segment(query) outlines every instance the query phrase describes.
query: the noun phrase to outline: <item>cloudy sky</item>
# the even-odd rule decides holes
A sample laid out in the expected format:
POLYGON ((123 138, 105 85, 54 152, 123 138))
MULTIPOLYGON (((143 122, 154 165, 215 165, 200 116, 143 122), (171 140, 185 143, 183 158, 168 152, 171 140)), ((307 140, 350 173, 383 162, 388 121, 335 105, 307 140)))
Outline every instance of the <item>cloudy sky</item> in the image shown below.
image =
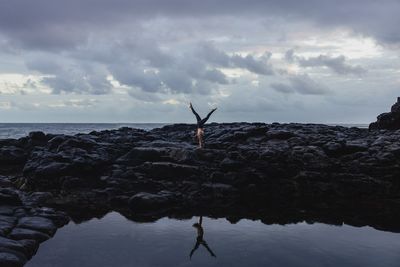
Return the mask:
POLYGON ((374 120, 377 114, 387 111, 400 93, 400 0, 310 0, 306 1, 290 0, 99 0, 0 0, 0 122, 189 122, 195 120, 187 107, 190 100, 202 115, 214 106, 219 108, 213 116, 212 121, 314 122, 333 123, 367 123, 374 120))

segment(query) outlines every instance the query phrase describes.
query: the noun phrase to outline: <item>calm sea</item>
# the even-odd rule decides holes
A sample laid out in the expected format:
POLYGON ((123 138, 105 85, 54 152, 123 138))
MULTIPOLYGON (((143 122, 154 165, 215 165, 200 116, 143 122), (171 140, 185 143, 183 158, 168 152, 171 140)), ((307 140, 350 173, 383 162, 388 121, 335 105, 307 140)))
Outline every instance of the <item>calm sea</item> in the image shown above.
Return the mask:
POLYGON ((96 131, 117 129, 123 127, 128 127, 149 130, 160 127, 166 125, 166 123, 0 123, 0 139, 9 138, 18 138, 26 136, 33 131, 41 131, 47 133, 56 134, 60 134, 73 135, 79 133, 88 133, 92 131, 96 131))
MULTIPOLYGON (((60 134, 73 135, 79 133, 88 133, 92 131, 96 131, 116 129, 123 127, 129 127, 142 129, 149 130, 167 125, 167 123, 0 123, 0 139, 11 138, 18 138, 23 137, 29 134, 29 132, 36 131, 41 131, 47 133, 56 134, 60 134)), ((328 124, 331 125, 338 125, 348 127, 353 127, 366 128, 369 126, 366 124, 328 124)))

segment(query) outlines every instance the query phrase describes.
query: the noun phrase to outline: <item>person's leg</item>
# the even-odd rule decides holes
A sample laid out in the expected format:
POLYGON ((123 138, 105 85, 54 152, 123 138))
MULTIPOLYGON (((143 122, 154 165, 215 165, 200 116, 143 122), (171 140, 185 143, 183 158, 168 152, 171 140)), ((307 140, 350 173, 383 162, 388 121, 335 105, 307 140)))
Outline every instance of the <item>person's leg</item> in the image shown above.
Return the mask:
POLYGON ((201 120, 201 118, 198 114, 194 109, 191 103, 190 104, 190 108, 192 112, 196 117, 197 122, 198 124, 201 120))
POLYGON ((203 148, 203 136, 201 135, 199 135, 199 148, 203 148))
POLYGON ((205 118, 200 121, 200 125, 204 125, 208 119, 209 119, 211 115, 216 109, 217 108, 213 109, 209 112, 205 118))

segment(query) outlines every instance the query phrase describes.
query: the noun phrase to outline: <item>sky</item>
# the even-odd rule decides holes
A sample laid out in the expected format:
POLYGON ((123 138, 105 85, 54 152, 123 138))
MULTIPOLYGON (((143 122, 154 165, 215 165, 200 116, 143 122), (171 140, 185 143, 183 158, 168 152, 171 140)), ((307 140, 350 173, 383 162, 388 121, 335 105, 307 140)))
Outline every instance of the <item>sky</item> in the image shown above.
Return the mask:
POLYGON ((0 122, 194 122, 194 117, 188 108, 190 100, 202 117, 212 108, 219 107, 209 121, 224 122, 243 121, 276 122, 369 123, 379 114, 388 111, 400 93, 400 1, 396 0, 309 0, 305 1, 291 0, 99 0, 0 0, 0 122))

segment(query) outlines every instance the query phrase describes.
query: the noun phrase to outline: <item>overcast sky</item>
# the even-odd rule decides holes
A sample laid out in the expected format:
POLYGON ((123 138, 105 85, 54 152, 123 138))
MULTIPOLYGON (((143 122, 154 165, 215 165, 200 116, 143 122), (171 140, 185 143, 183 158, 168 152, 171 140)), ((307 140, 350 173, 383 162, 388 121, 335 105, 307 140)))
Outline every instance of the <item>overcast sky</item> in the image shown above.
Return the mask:
POLYGON ((291 0, 85 0, 0 0, 0 122, 190 122, 195 119, 187 107, 190 100, 202 116, 215 106, 219 108, 210 121, 316 122, 331 123, 369 123, 380 113, 387 111, 400 94, 400 0, 311 0, 307 1, 291 0))

